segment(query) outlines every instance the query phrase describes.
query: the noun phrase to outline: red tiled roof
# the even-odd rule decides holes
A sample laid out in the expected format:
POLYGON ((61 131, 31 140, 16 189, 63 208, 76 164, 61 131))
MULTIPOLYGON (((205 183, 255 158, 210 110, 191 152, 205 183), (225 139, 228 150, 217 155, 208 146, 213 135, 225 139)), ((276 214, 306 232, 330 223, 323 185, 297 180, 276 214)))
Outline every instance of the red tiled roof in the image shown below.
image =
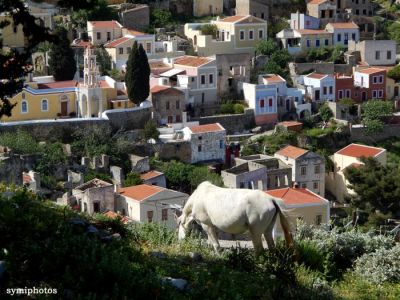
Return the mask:
POLYGON ((92 23, 93 28, 122 28, 122 25, 117 22, 118 21, 112 20, 114 21, 90 21, 91 25, 92 23))
POLYGON ((358 70, 357 72, 364 74, 373 74, 378 73, 384 71, 385 71, 385 70, 377 68, 365 68, 367 69, 358 70))
POLYGON ((68 81, 61 81, 46 83, 42 83, 38 84, 38 89, 47 89, 64 88, 70 88, 77 87, 78 83, 78 82, 74 80, 70 80, 68 81))
POLYGON ((269 195, 283 200, 285 204, 290 205, 308 204, 317 203, 325 204, 325 202, 317 195, 313 193, 306 189, 300 188, 281 188, 283 189, 269 190, 264 192, 269 195))
POLYGON ((119 38, 108 43, 103 46, 106 48, 113 48, 131 39, 134 39, 131 37, 122 37, 120 38, 119 38))
POLYGON ((233 23, 243 19, 248 16, 238 15, 234 15, 236 16, 230 16, 220 20, 222 22, 228 22, 233 23))
POLYGON ((297 147, 289 145, 276 152, 276 154, 294 159, 299 157, 308 152, 309 151, 298 147, 297 147))
POLYGON ((138 31, 130 29, 128 29, 127 32, 132 35, 135 36, 145 35, 145 33, 138 31))
POLYGON ((275 74, 270 74, 268 75, 263 76, 264 79, 271 83, 287 82, 280 76, 275 74))
POLYGON ((321 4, 329 0, 310 0, 312 1, 308 2, 308 4, 321 4))
POLYGON ((125 216, 121 216, 121 215, 112 211, 108 211, 104 213, 102 213, 106 216, 112 219, 121 218, 121 222, 125 224, 128 223, 129 223, 130 219, 129 218, 125 216))
POLYGON ((356 29, 360 28, 353 22, 336 22, 334 23, 329 23, 326 25, 331 25, 333 28, 338 29, 356 29))
POLYGON ((281 125, 287 127, 303 125, 303 123, 295 121, 282 121, 284 122, 279 122, 278 125, 281 125))
POLYGON ((316 79, 322 79, 326 77, 327 76, 326 74, 312 73, 308 75, 306 75, 306 77, 316 79))
POLYGON ((367 157, 365 158, 371 157, 375 157, 383 151, 386 149, 374 147, 357 144, 351 144, 336 152, 336 154, 358 158, 363 157, 367 157))
POLYGON ((204 57, 190 56, 184 55, 186 56, 179 57, 174 60, 174 64, 179 65, 187 66, 192 67, 198 67, 205 64, 210 62, 211 60, 210 58, 204 57))
POLYGON ((211 124, 199 125, 197 126, 189 127, 192 133, 200 133, 213 132, 224 131, 225 129, 218 123, 215 123, 211 124))
POLYGON ((156 186, 144 184, 133 186, 118 189, 120 190, 117 192, 122 195, 138 201, 142 201, 149 197, 154 195, 164 190, 164 188, 156 186))
POLYGON ((148 172, 147 173, 141 174, 140 178, 143 180, 147 180, 157 177, 161 175, 163 175, 163 173, 153 170, 148 172))

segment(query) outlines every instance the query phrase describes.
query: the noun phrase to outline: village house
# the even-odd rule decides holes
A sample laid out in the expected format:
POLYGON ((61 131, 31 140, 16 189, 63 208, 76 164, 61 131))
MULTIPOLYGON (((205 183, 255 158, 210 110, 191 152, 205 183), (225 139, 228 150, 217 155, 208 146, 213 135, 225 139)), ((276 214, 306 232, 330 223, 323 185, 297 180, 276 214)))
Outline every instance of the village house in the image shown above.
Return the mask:
POLYGON ((223 13, 223 0, 193 0, 193 16, 198 17, 219 15, 223 13))
POLYGON ((261 155, 255 155, 237 158, 235 158, 236 166, 222 171, 221 176, 225 186, 231 188, 244 188, 251 189, 268 190, 292 186, 292 169, 290 167, 280 160, 270 156, 259 154, 261 155))
POLYGON ((303 82, 305 89, 306 95, 314 102, 320 104, 326 101, 335 101, 335 77, 331 74, 321 74, 314 72, 303 77, 303 82))
POLYGON ((194 50, 196 51, 199 56, 206 56, 222 54, 233 54, 248 53, 254 56, 254 48, 257 42, 266 38, 267 34, 267 22, 264 20, 250 15, 244 16, 237 15, 215 20, 214 20, 209 23, 186 23, 184 29, 185 36, 192 40, 194 50), (215 25, 217 29, 216 36, 202 34, 202 26, 206 24, 215 25))
POLYGON ((357 54, 359 59, 363 64, 371 66, 375 66, 396 65, 396 50, 397 48, 395 40, 364 40, 357 42, 353 41, 349 41, 348 49, 349 53, 357 54))
POLYGON ((292 182, 300 188, 306 188, 315 193, 324 197, 325 193, 325 161, 323 157, 311 151, 289 145, 283 148, 274 154, 274 157, 281 159, 283 162, 292 167, 292 182))
POLYGON ((326 47, 330 47, 334 45, 332 40, 333 34, 327 30, 321 29, 284 29, 275 35, 281 42, 283 48, 287 49, 290 54, 296 54, 302 51, 308 50, 312 48, 326 47))
MULTIPOLYGON (((169 86, 184 91, 185 95, 185 109, 190 116, 209 115, 214 113, 219 107, 219 103, 217 95, 217 68, 215 58, 211 57, 199 57, 186 55, 172 59, 165 59, 159 62, 168 67, 165 72, 160 73, 158 64, 155 69, 151 69, 150 87, 159 86, 169 86)), ((154 65, 155 61, 151 61, 150 66, 154 65)))
POLYGON ((359 87, 360 89, 359 94, 358 92, 359 97, 359 101, 363 102, 372 99, 386 99, 386 70, 377 68, 364 68, 358 70, 354 72, 354 83, 355 87, 359 87))
POLYGON ((182 122, 182 113, 185 109, 185 93, 181 90, 170 86, 154 85, 150 90, 150 97, 152 102, 153 116, 154 120, 159 124, 157 125, 163 125, 173 123, 178 123, 182 122))
POLYGON ((337 19, 337 8, 336 4, 332 1, 328 0, 312 0, 307 3, 307 15, 320 19, 321 25, 325 25, 330 22, 335 22, 337 19))
POLYGON ((291 13, 290 24, 290 28, 293 29, 311 29, 316 30, 320 28, 320 20, 317 18, 304 14, 303 14, 298 11, 295 13, 291 13))
POLYGON ((331 158, 334 164, 334 172, 329 172, 326 176, 326 187, 336 198, 338 202, 343 202, 346 196, 354 194, 354 191, 348 188, 349 183, 346 179, 344 173, 347 167, 358 167, 363 164, 360 158, 374 158, 383 165, 386 165, 387 159, 387 150, 380 148, 357 144, 350 144, 335 153, 331 158))
POLYGON ((122 37, 122 30, 123 26, 117 21, 114 20, 110 21, 87 21, 87 30, 90 41, 95 45, 102 45, 113 40, 118 39, 122 37))
POLYGON ((143 181, 143 184, 154 185, 166 188, 166 178, 164 174, 164 173, 154 170, 150 170, 152 171, 149 171, 140 175, 140 177, 143 181))
POLYGON ((262 0, 236 0, 235 15, 251 15, 257 17, 258 17, 264 20, 267 20, 269 16, 269 7, 267 2, 262 0))
POLYGON ((332 33, 333 40, 332 44, 336 46, 339 45, 344 47, 348 47, 348 45, 349 41, 353 41, 358 42, 360 37, 359 27, 353 22, 343 22, 339 23, 329 23, 325 26, 327 31, 332 33))
POLYGON ((174 210, 183 207, 190 195, 176 191, 153 185, 143 184, 118 189, 116 200, 116 211, 121 213, 122 215, 127 216, 134 221, 139 222, 152 223, 160 223, 172 229, 176 229, 176 223, 174 215, 174 210))
MULTIPOLYGON (((286 208, 290 210, 289 219, 290 223, 295 225, 299 222, 310 225, 318 226, 324 224, 329 224, 330 218, 330 204, 328 200, 312 191, 308 189, 300 188, 289 188, 285 188, 265 191, 266 195, 282 200, 286 208)), ((278 217, 274 229, 274 236, 282 236, 283 234, 279 218, 278 217)))

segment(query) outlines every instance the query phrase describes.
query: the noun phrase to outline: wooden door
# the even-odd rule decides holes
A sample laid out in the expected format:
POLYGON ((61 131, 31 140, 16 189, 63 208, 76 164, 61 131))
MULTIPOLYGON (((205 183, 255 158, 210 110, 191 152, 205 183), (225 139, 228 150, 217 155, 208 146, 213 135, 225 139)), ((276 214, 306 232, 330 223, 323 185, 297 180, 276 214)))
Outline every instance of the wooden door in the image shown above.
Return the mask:
POLYGON ((68 114, 68 103, 67 101, 63 101, 62 103, 61 101, 61 115, 63 116, 67 116, 68 114))

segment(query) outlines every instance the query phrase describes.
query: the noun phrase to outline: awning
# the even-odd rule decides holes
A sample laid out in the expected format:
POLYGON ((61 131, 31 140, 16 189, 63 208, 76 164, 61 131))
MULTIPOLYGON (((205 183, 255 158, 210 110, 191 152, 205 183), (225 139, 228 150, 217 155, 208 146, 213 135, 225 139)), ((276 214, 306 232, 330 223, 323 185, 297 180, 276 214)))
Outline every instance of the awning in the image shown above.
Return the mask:
POLYGON ((179 69, 174 69, 176 68, 172 69, 163 73, 159 74, 160 76, 165 77, 171 77, 185 72, 185 70, 179 69))

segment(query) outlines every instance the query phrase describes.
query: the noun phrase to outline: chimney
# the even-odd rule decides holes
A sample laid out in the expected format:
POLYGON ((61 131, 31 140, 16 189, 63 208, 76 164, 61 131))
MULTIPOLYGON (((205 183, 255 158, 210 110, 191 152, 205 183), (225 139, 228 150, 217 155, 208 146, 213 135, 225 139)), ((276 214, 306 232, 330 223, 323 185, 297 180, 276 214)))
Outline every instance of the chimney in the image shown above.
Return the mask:
POLYGON ((299 184, 296 182, 293 183, 293 188, 296 189, 300 188, 299 187, 299 184))

